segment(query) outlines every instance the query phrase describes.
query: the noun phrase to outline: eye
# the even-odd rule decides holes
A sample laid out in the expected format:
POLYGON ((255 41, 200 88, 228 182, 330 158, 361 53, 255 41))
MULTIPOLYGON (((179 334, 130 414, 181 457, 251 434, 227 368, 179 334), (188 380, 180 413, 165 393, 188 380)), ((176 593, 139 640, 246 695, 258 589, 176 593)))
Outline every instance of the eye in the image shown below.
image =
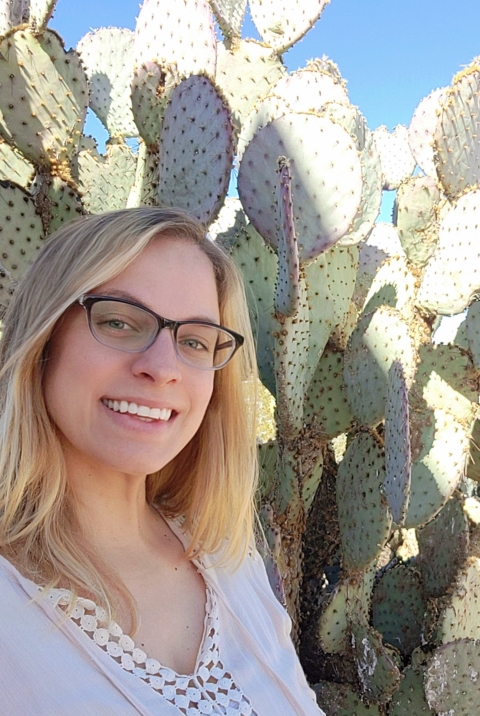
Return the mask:
POLYGON ((189 350, 200 351, 211 351, 208 345, 196 338, 183 338, 180 342, 181 346, 189 350))

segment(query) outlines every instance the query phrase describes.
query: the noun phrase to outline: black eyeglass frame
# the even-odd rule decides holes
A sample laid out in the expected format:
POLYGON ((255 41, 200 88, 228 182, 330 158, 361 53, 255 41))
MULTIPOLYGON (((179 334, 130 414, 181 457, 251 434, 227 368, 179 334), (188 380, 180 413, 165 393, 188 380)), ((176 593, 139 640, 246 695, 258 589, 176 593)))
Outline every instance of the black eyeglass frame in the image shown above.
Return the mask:
POLYGON ((167 328, 171 329, 173 334, 175 352, 179 360, 190 367, 195 367, 201 370, 218 370, 224 367, 233 357, 237 351, 244 343, 244 337, 240 334, 223 326, 206 321, 196 320, 177 321, 165 318, 140 303, 119 297, 95 294, 84 294, 75 302, 82 306, 86 312, 88 326, 94 338, 104 345, 113 349, 131 353, 139 353, 145 351, 153 345, 162 329, 167 328), (130 349, 118 348, 102 342, 95 333, 91 321, 91 308, 95 302, 107 301, 127 304, 141 309, 153 317, 157 322, 157 329, 147 345, 139 349, 130 349), (232 337, 235 343, 234 350, 225 362, 216 366, 206 367, 197 366, 186 362, 179 353, 177 346, 177 333, 180 326, 189 324, 209 326, 213 328, 221 330, 232 337))

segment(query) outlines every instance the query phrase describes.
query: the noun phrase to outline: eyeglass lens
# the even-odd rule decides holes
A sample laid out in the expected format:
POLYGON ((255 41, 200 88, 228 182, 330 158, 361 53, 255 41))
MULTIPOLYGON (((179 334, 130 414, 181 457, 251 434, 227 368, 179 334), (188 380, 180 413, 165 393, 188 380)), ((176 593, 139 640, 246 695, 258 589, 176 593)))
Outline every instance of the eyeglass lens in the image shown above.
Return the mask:
MULTIPOLYGON (((129 352, 140 352, 148 347, 156 333, 158 328, 157 320, 151 314, 139 307, 117 301, 100 300, 92 304, 90 310, 90 322, 92 333, 101 343, 110 347, 129 352)), ((178 326, 176 333, 175 348, 178 357, 185 363, 194 367, 209 368, 221 366, 227 362, 235 350, 235 339, 228 333, 219 328, 201 323, 186 323, 178 326)))

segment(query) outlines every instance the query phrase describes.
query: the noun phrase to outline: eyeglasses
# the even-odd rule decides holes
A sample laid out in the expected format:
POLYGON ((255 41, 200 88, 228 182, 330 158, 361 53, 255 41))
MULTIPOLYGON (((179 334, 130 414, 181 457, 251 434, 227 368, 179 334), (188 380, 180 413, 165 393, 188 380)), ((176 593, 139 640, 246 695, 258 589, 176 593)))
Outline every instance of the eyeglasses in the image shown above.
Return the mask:
POLYGON ((166 319, 140 304, 124 299, 93 294, 87 294, 80 297, 77 302, 86 310, 88 325, 93 336, 102 344, 117 350, 134 353, 147 350, 155 341, 163 328, 169 328, 172 332, 174 348, 177 358, 186 365, 205 370, 219 370, 227 364, 244 341, 243 336, 226 328, 212 323, 195 320, 187 321, 177 321, 166 319))

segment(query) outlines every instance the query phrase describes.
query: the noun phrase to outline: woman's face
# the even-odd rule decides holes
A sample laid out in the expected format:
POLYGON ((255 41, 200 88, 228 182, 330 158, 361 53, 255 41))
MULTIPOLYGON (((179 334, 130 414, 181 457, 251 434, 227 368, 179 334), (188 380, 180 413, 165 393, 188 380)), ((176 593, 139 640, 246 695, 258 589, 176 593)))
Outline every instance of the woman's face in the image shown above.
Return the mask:
MULTIPOLYGON (((67 460, 67 467, 96 472, 107 469, 125 474, 145 475, 159 470, 177 455, 196 433, 203 419, 213 391, 214 372, 187 366, 176 358, 171 329, 163 329, 152 346, 142 353, 127 353, 102 345, 91 335, 83 307, 76 305, 70 309, 59 324, 50 342, 44 377, 44 391, 47 408, 60 433, 67 460), (108 406, 108 401, 129 403, 160 409, 162 418, 149 418, 117 411, 108 406)), ((220 322, 216 283, 211 262, 198 247, 184 240, 162 237, 153 242, 118 276, 96 288, 92 293, 126 298, 140 303, 167 319, 180 320, 200 318, 216 323, 220 322)))

